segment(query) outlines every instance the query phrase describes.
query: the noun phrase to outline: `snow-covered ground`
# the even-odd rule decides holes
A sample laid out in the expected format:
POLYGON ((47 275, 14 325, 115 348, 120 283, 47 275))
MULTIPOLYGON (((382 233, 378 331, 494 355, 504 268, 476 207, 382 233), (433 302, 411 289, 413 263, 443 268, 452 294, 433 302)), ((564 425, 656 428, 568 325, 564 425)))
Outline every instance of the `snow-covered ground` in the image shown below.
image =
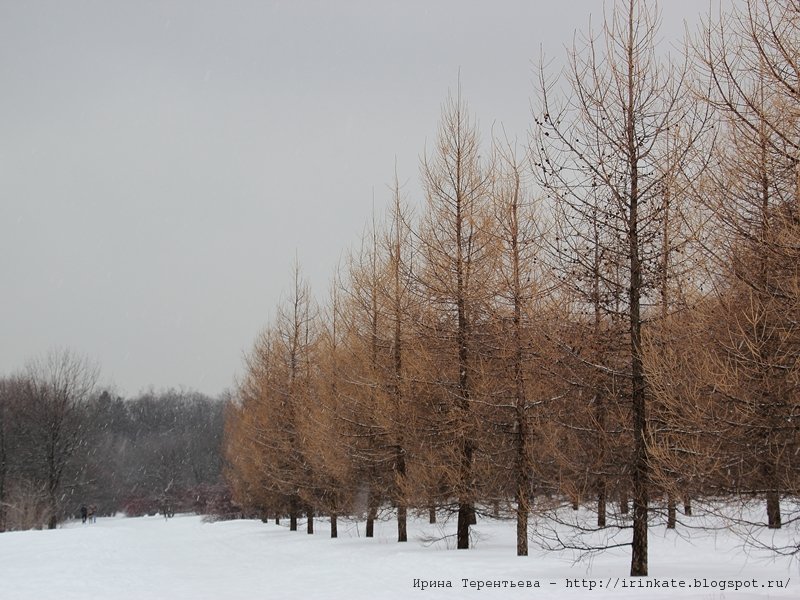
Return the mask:
POLYGON ((340 521, 339 539, 330 539, 328 521, 317 519, 316 535, 250 520, 207 523, 197 516, 181 515, 167 521, 160 517, 99 519, 96 524, 70 523, 54 531, 11 532, 0 534, 0 598, 10 600, 311 600, 403 599, 407 598, 446 599, 618 598, 655 600, 661 598, 800 598, 800 574, 797 563, 785 558, 771 559, 742 548, 741 540, 726 532, 670 531, 655 525, 650 534, 650 578, 633 580, 626 577, 629 567, 629 548, 609 550, 577 563, 574 552, 543 552, 533 546, 530 557, 515 557, 515 522, 486 520, 475 527, 475 547, 467 552, 449 549, 454 522, 431 526, 421 519, 410 523, 408 544, 394 543, 396 523, 389 519, 376 524, 375 538, 364 538, 364 522, 340 521), (430 582, 453 586, 431 588, 430 582))

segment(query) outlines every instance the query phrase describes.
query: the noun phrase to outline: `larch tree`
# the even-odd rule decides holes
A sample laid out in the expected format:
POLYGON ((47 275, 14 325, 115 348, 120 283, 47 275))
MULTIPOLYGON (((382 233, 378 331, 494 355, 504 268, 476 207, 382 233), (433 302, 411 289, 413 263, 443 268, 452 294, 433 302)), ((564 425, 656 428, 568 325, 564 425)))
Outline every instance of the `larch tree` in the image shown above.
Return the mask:
POLYGON ((769 528, 782 527, 780 496, 796 490, 790 449, 798 431, 786 425, 796 412, 796 379, 800 342, 796 324, 798 303, 796 270, 798 222, 800 211, 800 15, 796 1, 748 0, 715 23, 707 23, 696 49, 711 85, 705 99, 718 111, 726 145, 718 148, 717 176, 712 194, 707 196, 717 228, 722 285, 720 306, 730 327, 715 348, 725 375, 719 386, 737 424, 734 440, 740 442, 738 451, 751 468, 744 485, 766 497, 767 521, 769 528))
POLYGON ((387 360, 386 325, 381 304, 381 291, 386 274, 384 266, 385 258, 380 252, 379 234, 373 218, 372 226, 363 237, 359 252, 351 256, 347 284, 346 309, 347 351, 350 355, 348 379, 351 383, 349 397, 349 413, 346 418, 351 428, 352 443, 357 459, 357 467, 365 496, 366 514, 366 537, 374 537, 374 524, 386 489, 390 488, 391 470, 386 468, 392 462, 390 445, 387 441, 387 432, 380 422, 387 391, 384 371, 387 360))
MULTIPOLYGON (((567 82, 569 99, 558 104, 556 89, 541 76, 541 103, 536 115, 533 148, 535 171, 554 201, 565 204, 578 235, 586 228, 577 225, 594 219, 602 233, 608 260, 619 267, 621 311, 626 321, 627 358, 625 368, 633 444, 630 462, 633 508, 631 576, 646 576, 648 572, 647 534, 651 487, 650 471, 648 398, 643 363, 642 336, 645 308, 652 300, 663 253, 659 243, 663 213, 663 178, 657 166, 663 163, 671 133, 679 126, 692 131, 693 120, 683 82, 685 71, 657 57, 658 16, 654 9, 637 0, 616 3, 597 38, 589 37, 581 49, 575 47, 570 55, 567 82)), ((683 136, 685 153, 694 137, 688 132, 683 136)))
POLYGON ((347 446, 350 441, 347 424, 341 420, 344 388, 343 377, 343 332, 341 312, 340 288, 341 284, 337 275, 332 283, 329 304, 321 334, 317 368, 319 373, 315 380, 315 391, 317 400, 311 408, 313 428, 309 433, 313 434, 312 447, 309 457, 315 465, 315 470, 318 474, 319 502, 329 512, 332 538, 338 537, 338 516, 348 510, 352 499, 353 475, 352 463, 348 458, 347 446))
POLYGON ((288 512, 291 530, 296 530, 300 513, 306 509, 308 533, 313 533, 313 517, 315 493, 312 465, 307 459, 309 431, 314 425, 308 421, 309 406, 313 399, 313 371, 317 317, 308 286, 302 278, 299 266, 295 264, 292 291, 279 307, 276 322, 259 337, 246 361, 247 371, 237 390, 237 404, 228 410, 228 446, 226 451, 231 477, 236 483, 237 499, 249 506, 259 508, 264 519, 268 510, 278 515, 288 512))
POLYGON ((313 380, 312 368, 316 339, 317 316, 309 286, 302 277, 299 265, 295 264, 293 271, 293 287, 290 295, 279 309, 276 324, 276 346, 284 372, 285 381, 283 389, 278 392, 284 413, 283 426, 288 443, 289 469, 289 503, 290 519, 295 528, 298 515, 303 509, 307 516, 307 533, 313 533, 313 520, 315 507, 311 504, 313 496, 311 488, 311 468, 308 461, 306 443, 307 437, 303 436, 303 427, 308 418, 307 407, 312 402, 313 380))
POLYGON ((475 338, 488 306, 488 292, 485 285, 492 273, 487 225, 489 200, 489 177, 480 155, 480 139, 477 126, 471 117, 459 87, 456 97, 449 96, 444 106, 434 149, 421 159, 421 172, 426 201, 417 236, 421 265, 416 275, 418 292, 430 306, 427 316, 434 321, 422 324, 428 329, 422 333, 437 344, 435 353, 439 362, 439 387, 446 394, 449 426, 456 457, 450 479, 452 493, 458 503, 457 549, 468 549, 470 525, 475 520, 476 482, 474 467, 478 434, 473 407, 477 372, 475 338))
POLYGON ((411 274, 413 253, 408 215, 404 205, 400 183, 396 172, 391 190, 392 198, 388 225, 383 240, 384 252, 386 256, 386 276, 383 280, 381 304, 385 309, 391 355, 386 384, 388 393, 386 410, 382 413, 388 420, 386 427, 388 431, 393 452, 392 468, 394 476, 392 484, 392 500, 397 509, 398 542, 406 542, 408 538, 407 529, 408 497, 409 492, 408 469, 410 442, 414 434, 413 428, 415 408, 411 397, 413 388, 408 376, 409 349, 414 347, 409 338, 410 321, 412 312, 410 290, 412 278, 411 274))
MULTIPOLYGON (((287 482, 288 460, 285 402, 280 401, 285 378, 275 346, 276 333, 273 328, 267 328, 257 338, 252 349, 245 358, 246 372, 238 384, 234 399, 226 408, 226 443, 225 450, 228 480, 232 488, 234 499, 250 512, 254 511, 264 520, 273 515, 278 523, 280 516, 289 512, 291 484, 287 482)), ((296 529, 296 517, 291 524, 296 529)))
POLYGON ((492 375, 499 396, 499 412, 512 412, 509 420, 511 440, 513 494, 515 503, 517 530, 517 556, 528 555, 528 519, 532 503, 532 478, 535 468, 533 454, 534 427, 537 420, 533 412, 542 405, 542 382, 545 375, 539 363, 542 353, 537 353, 536 339, 542 335, 542 323, 537 321, 537 301, 547 293, 547 284, 541 271, 540 252, 544 244, 545 226, 539 205, 532 197, 525 180, 526 171, 511 143, 496 140, 491 185, 497 275, 494 280, 495 294, 495 314, 497 341, 491 346, 493 355, 499 365, 492 375))

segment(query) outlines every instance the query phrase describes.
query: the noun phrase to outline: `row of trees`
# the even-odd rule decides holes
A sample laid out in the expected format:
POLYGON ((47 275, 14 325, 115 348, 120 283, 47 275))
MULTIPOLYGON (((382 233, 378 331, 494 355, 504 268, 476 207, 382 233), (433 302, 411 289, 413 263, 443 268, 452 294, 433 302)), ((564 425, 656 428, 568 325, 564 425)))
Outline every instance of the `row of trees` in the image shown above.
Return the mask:
POLYGON ((221 479, 221 442, 223 427, 223 403, 193 392, 147 392, 127 401, 97 388, 98 368, 91 361, 68 350, 57 350, 29 362, 20 373, 0 379, 0 531, 47 526, 54 529, 60 521, 76 514, 81 504, 95 504, 100 515, 124 511, 131 514, 152 513, 169 507, 174 510, 221 510, 219 503, 225 500, 226 489, 221 479))
POLYGON ((526 554, 533 497, 541 511, 563 499, 573 504, 592 502, 598 527, 632 528, 631 575, 647 575, 647 530, 655 509, 663 507, 668 527, 675 527, 679 499, 689 515, 692 499, 764 497, 769 528, 787 524, 779 499, 798 493, 798 371, 800 299, 800 130, 800 11, 792 0, 752 0, 704 29, 679 65, 658 54, 658 15, 643 2, 619 2, 600 31, 575 44, 564 73, 551 80, 543 68, 530 142, 524 150, 496 135, 486 147, 459 90, 445 102, 435 146, 423 154, 420 171, 425 201, 419 216, 411 215, 395 175, 390 210, 372 226, 334 281, 326 304, 317 306, 296 265, 293 285, 272 323, 256 341, 225 423, 229 476, 237 501, 264 514, 289 515, 292 529, 303 512, 312 533, 314 513, 329 513, 335 536, 337 514, 367 513, 367 535, 381 505, 396 508, 399 541, 405 541, 408 508, 450 510, 457 516, 457 548, 468 548, 470 526, 485 507, 512 506, 517 518, 517 554, 526 554), (611 497, 620 503, 607 522, 611 497))

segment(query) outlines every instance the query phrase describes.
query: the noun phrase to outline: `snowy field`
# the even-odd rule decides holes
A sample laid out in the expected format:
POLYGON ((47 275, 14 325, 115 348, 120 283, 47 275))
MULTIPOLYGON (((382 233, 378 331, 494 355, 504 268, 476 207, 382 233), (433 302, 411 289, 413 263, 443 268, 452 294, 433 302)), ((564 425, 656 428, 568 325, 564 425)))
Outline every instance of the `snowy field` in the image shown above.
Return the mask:
POLYGON ((468 551, 453 551, 448 536, 454 532, 454 522, 432 525, 417 519, 410 524, 408 544, 394 543, 395 521, 376 522, 376 538, 364 538, 364 522, 340 521, 339 539, 330 539, 328 522, 318 518, 315 536, 304 531, 290 532, 287 527, 247 520, 209 523, 196 516, 180 515, 167 521, 159 517, 99 519, 96 524, 69 523, 54 531, 13 532, 0 534, 0 599, 9 600, 277 600, 441 599, 593 598, 657 599, 662 598, 800 598, 798 563, 785 558, 773 559, 742 548, 741 541, 726 531, 681 533, 654 526, 650 538, 650 579, 628 579, 629 548, 618 548, 578 562, 572 552, 543 552, 533 546, 529 557, 515 557, 515 525, 513 521, 482 521, 475 529, 475 548, 468 551), (453 587, 426 587, 431 580, 453 587), (659 587, 622 587, 629 583, 659 587), (504 587, 487 587, 487 581, 504 587))

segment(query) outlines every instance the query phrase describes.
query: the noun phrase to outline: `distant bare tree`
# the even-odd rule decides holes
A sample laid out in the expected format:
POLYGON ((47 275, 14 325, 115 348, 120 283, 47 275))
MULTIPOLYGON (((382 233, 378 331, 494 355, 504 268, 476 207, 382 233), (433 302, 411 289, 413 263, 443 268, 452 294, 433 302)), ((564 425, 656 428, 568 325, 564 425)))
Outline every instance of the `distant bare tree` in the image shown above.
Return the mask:
POLYGON ((33 458, 43 469, 49 508, 48 528, 55 529, 61 514, 59 499, 63 474, 70 459, 83 442, 86 433, 85 412, 81 410, 88 401, 95 387, 99 373, 98 367, 86 358, 67 349, 51 351, 43 357, 30 360, 24 371, 27 399, 27 425, 29 434, 37 441, 37 449, 33 458))
POLYGON ((17 439, 16 431, 19 427, 18 414, 25 390, 25 381, 18 376, 0 378, 0 532, 5 531, 8 525, 7 515, 9 504, 9 494, 13 475, 12 471, 17 439))

